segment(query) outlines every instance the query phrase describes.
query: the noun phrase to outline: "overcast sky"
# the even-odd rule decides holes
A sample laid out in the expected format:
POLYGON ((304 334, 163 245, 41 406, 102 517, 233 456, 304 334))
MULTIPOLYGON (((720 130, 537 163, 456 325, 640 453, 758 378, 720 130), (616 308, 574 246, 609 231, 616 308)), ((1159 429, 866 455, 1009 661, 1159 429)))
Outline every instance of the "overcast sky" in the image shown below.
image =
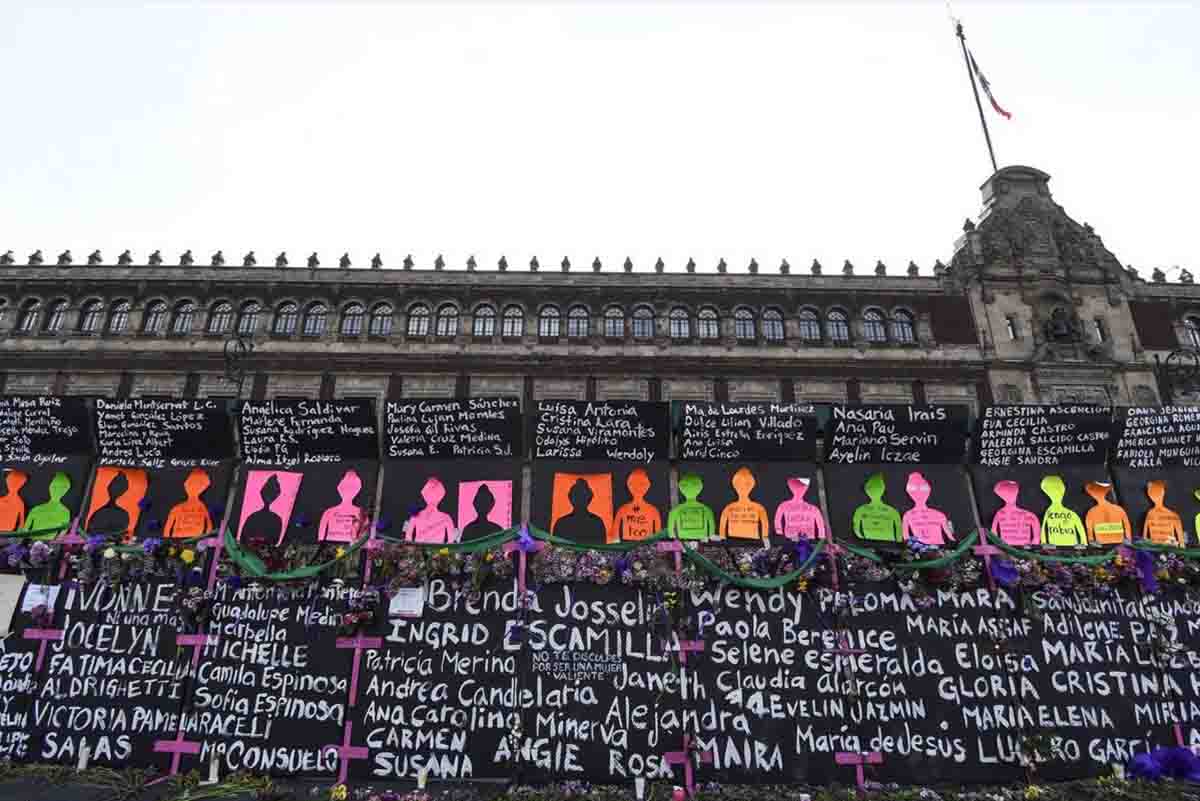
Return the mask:
MULTIPOLYGON (((911 258, 924 268, 949 257, 964 218, 980 211, 979 185, 991 173, 965 69, 944 2, 821 5, 806 2, 532 3, 239 4, 71 9, 10 2, 0 5, 0 68, 4 88, 0 127, 0 251, 44 249, 48 260, 68 246, 80 262, 96 247, 111 259, 126 247, 140 260, 157 247, 172 261, 187 247, 203 262, 219 247, 231 262, 253 248, 262 264, 286 248, 294 265, 315 249, 328 267, 346 250, 360 267, 378 250, 393 267, 409 252, 424 267, 440 252, 454 268, 472 254, 486 267, 504 254, 515 268, 536 255, 546 270, 568 255, 579 270, 598 256, 613 270, 628 255, 644 271, 660 256, 676 271, 691 257, 707 270, 722 256, 738 268, 754 257, 770 272, 785 258, 804 271, 815 256, 834 271, 848 258, 865 272, 880 258, 898 273, 911 258)), ((1090 222, 1124 265, 1196 268, 1196 188, 1200 183, 1200 61, 1195 53, 1200 4, 1055 4, 954 3, 978 62, 1013 121, 987 111, 1000 164, 1028 164, 1051 173, 1054 198, 1080 222, 1090 222)))

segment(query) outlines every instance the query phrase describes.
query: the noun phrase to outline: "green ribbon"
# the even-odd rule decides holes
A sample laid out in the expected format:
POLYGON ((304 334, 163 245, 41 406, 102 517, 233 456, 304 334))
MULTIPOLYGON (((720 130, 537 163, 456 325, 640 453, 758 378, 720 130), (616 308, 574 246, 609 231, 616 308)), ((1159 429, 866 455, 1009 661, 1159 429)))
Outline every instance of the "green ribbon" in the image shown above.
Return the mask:
POLYGON ((450 543, 429 543, 415 542, 386 536, 381 538, 386 544, 412 546, 428 551, 436 551, 444 549, 452 553, 475 553, 496 548, 516 539, 519 535, 519 529, 511 528, 481 538, 464 542, 450 543))
POLYGON ((934 559, 897 563, 894 567, 895 570, 921 570, 925 569, 936 570, 951 564, 964 556, 967 550, 978 542, 979 536, 978 531, 973 531, 952 551, 945 556, 934 559))
POLYGON ((1102 554, 1087 556, 1068 556, 1030 551, 1017 548, 1006 543, 989 530, 986 537, 994 545, 1009 555, 1017 559, 1068 564, 1101 565, 1115 559, 1118 552, 1115 548, 1102 554))
POLYGON ((1156 543, 1144 540, 1134 541, 1130 546, 1135 549, 1178 556, 1187 559, 1193 559, 1200 558, 1200 549, 1190 549, 1166 544, 1156 543))
POLYGON ((271 581, 287 581, 312 577, 321 574, 337 563, 352 556, 368 541, 370 535, 364 535, 348 547, 343 555, 317 565, 309 565, 282 572, 269 573, 261 559, 252 553, 243 549, 227 527, 224 534, 225 552, 241 569, 243 573, 251 577, 271 581))
POLYGON ((695 550, 685 549, 683 553, 686 560, 712 575, 718 576, 724 581, 742 588, 761 590, 773 590, 789 585, 801 577, 823 551, 827 544, 826 540, 820 539, 817 543, 812 552, 802 565, 786 574, 770 578, 752 578, 730 573, 695 550))
POLYGON ((70 527, 70 523, 65 525, 30 531, 12 531, 0 532, 0 538, 15 538, 20 539, 37 537, 49 534, 56 534, 67 531, 70 527))

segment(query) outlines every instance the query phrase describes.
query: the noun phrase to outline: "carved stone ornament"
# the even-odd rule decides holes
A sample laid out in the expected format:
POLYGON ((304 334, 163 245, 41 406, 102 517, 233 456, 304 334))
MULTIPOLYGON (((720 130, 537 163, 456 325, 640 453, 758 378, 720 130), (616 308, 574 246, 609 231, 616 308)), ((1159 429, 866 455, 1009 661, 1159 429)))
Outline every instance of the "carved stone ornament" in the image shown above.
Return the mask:
POLYGON ((118 266, 127 266, 133 264, 133 259, 130 250, 127 249, 121 253, 118 258, 118 266))
POLYGON ((100 250, 95 250, 88 256, 87 263, 89 266, 93 266, 102 264, 102 256, 100 250))
POLYGON ((726 262, 723 258, 718 261, 717 270, 719 274, 725 274, 727 271, 727 266, 726 262))
POLYGON ((243 267, 251 267, 256 266, 257 263, 255 253, 254 251, 250 251, 243 257, 243 267))
POLYGON ((68 266, 72 264, 73 260, 70 250, 69 249, 58 255, 57 260, 57 266, 68 266))
POLYGON ((790 266, 787 260, 783 259, 781 262, 779 269, 780 274, 785 275, 790 274, 790 266))
MULTIPOLYGON (((383 265, 383 261, 381 257, 380 253, 377 252, 373 257, 371 261, 371 269, 380 269, 383 265)), ((473 257, 468 260, 469 267, 473 261, 473 257)))
POLYGON ((1155 283, 1164 283, 1166 280, 1166 275, 1164 271, 1160 268, 1155 268, 1152 273, 1152 281, 1155 283))
POLYGON ((37 249, 29 257, 27 264, 35 266, 43 264, 44 260, 41 249, 37 249))
POLYGON ((631 258, 627 257, 624 261, 623 266, 624 272, 629 273, 633 272, 633 264, 631 258))
POLYGON ((748 266, 748 271, 752 274, 757 274, 759 266, 756 260, 752 258, 748 266))
POLYGON ((0 265, 11 265, 15 263, 15 259, 12 250, 9 250, 0 255, 0 265))
POLYGON ((502 255, 498 261, 497 267, 499 271, 503 272, 507 271, 508 265, 506 257, 502 255))
POLYGON ((163 258, 160 250, 154 250, 148 258, 148 264, 151 266, 160 266, 163 262, 163 258))
POLYGON ((563 273, 569 272, 571 267, 569 259, 566 257, 564 257, 560 264, 561 269, 563 273))
POLYGON ((1068 313, 1063 307, 1056 307, 1052 312, 1050 318, 1043 323, 1043 332, 1047 342, 1056 343, 1077 343, 1083 341, 1083 330, 1082 325, 1075 313, 1068 313))
POLYGON ((1179 279, 1182 284, 1194 284, 1194 276, 1190 271, 1186 269, 1182 269, 1179 276, 1179 279))
POLYGON ((913 277, 917 277, 919 274, 919 269, 914 261, 910 261, 907 268, 907 272, 908 276, 913 277))
POLYGON ((593 272, 601 272, 602 268, 602 261, 597 257, 593 259, 592 265, 593 272))
POLYGON ((278 254, 275 260, 275 266, 280 268, 288 266, 288 259, 285 251, 278 254))
POLYGON ((696 269, 696 264, 693 258, 689 258, 685 268, 688 273, 694 273, 696 269))
POLYGON ((225 259, 221 250, 217 250, 211 257, 211 266, 225 266, 225 259))
POLYGON ((319 258, 317 252, 313 252, 307 259, 307 266, 314 269, 319 267, 320 263, 319 258))
POLYGON ((887 269, 885 264, 880 260, 878 260, 875 266, 875 276, 886 276, 887 269))
POLYGON ((194 257, 191 250, 187 249, 180 257, 179 265, 187 267, 194 265, 194 257))
POLYGON ((339 269, 349 269, 351 266, 351 260, 348 253, 344 253, 342 257, 339 260, 339 269))
POLYGON ((665 269, 665 263, 661 257, 656 260, 655 269, 656 273, 663 273, 665 269))
POLYGON ((810 271, 812 275, 816 276, 820 276, 822 273, 822 266, 818 260, 815 257, 810 267, 810 271))
POLYGON ((409 253, 403 260, 402 265, 404 270, 412 270, 414 265, 414 261, 409 253))
POLYGON ((843 275, 850 276, 854 275, 854 267, 852 263, 847 258, 844 262, 842 271, 843 275))

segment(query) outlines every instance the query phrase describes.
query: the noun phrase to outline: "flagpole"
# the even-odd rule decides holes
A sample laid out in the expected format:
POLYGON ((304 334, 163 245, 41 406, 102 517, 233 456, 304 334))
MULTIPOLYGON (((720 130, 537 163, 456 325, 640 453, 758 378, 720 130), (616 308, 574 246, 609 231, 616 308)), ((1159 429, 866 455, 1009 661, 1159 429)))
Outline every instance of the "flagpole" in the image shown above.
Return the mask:
POLYGON ((985 116, 983 111, 975 76, 965 44, 965 37, 961 22, 956 22, 956 33, 959 39, 972 88, 993 169, 993 173, 997 172, 998 168, 990 135, 985 116))

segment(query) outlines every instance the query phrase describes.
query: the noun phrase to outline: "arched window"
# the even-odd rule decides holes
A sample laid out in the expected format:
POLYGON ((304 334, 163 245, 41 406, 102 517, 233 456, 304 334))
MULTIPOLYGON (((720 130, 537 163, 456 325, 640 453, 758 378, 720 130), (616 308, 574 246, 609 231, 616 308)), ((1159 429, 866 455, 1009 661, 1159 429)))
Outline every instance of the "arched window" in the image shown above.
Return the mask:
POLYGON ((735 336, 738 341, 744 342, 756 340, 756 329, 754 317, 751 311, 745 308, 739 308, 735 310, 734 318, 735 328, 735 336))
POLYGON ((167 305, 165 301, 157 300, 148 304, 144 313, 143 326, 142 330, 144 334, 155 335, 162 334, 166 323, 167 313, 167 305))
POLYGON ((259 318, 261 314, 262 307, 257 301, 250 301, 243 304, 239 312, 237 327, 237 333, 241 336, 246 337, 253 336, 257 331, 259 318))
POLYGON ((715 309, 706 306, 699 311, 697 322, 698 334, 701 340, 714 341, 720 339, 720 327, 719 316, 715 309))
POLYGON ((424 337, 429 334, 430 322, 430 313, 428 307, 422 304, 419 304, 409 309, 406 333, 408 337, 424 337))
POLYGON ((908 312, 903 310, 897 310, 893 316, 891 326, 891 335, 893 340, 899 343, 914 343, 916 340, 914 323, 912 315, 908 312))
POLYGON ((590 333, 590 322, 588 309, 582 305, 577 305, 570 308, 568 312, 567 323, 567 334, 570 339, 582 339, 588 337, 590 333))
POLYGON ((185 335, 191 333, 196 307, 192 301, 182 301, 175 307, 171 324, 171 333, 174 335, 185 335))
POLYGON ((62 330, 65 319, 68 305, 66 300, 58 300, 50 305, 43 326, 43 331, 49 333, 56 333, 62 330))
POLYGON ((801 310, 798 316, 798 320, 799 336, 802 341, 812 343, 821 341, 821 332, 819 316, 813 309, 806 308, 801 310))
POLYGON ((41 301, 34 299, 30 299, 23 304, 20 310, 17 323, 17 332, 26 334, 33 333, 37 328, 41 310, 41 301))
POLYGON ((84 304, 81 310, 79 325, 79 332, 85 334, 95 334, 100 332, 103 320, 103 303, 98 300, 91 300, 84 304))
POLYGON ((850 338, 849 334, 848 317, 841 309, 831 309, 826 316, 826 330, 829 341, 834 342, 843 343, 848 342, 850 338))
POLYGON ((446 338, 457 336, 459 329, 459 312, 458 307, 452 304, 443 304, 438 311, 436 321, 436 328, 435 332, 436 336, 446 338))
POLYGON ((108 332, 111 334, 121 334, 125 332, 128 326, 129 315, 131 307, 131 303, 127 300, 120 300, 113 304, 111 308, 108 324, 108 332))
POLYGON ((504 309, 502 324, 502 338, 518 338, 524 336, 525 320, 524 310, 519 306, 511 305, 504 309))
POLYGON ((544 339, 557 339, 560 335, 560 313, 557 307, 553 306, 544 306, 539 313, 538 330, 538 337, 544 339))
POLYGON ((224 334, 228 331, 233 319, 233 309, 232 304, 226 301, 222 301, 214 305, 210 310, 207 325, 207 333, 212 334, 224 334))
POLYGON ((672 339, 677 340, 687 340, 690 336, 690 316, 686 308, 676 307, 669 312, 669 334, 672 339))
POLYGON ((472 326, 472 336, 478 338, 489 339, 495 336, 496 330, 496 313, 493 307, 487 304, 478 306, 474 311, 472 326))
POLYGON ((1200 348, 1200 317, 1190 315, 1184 318, 1184 322, 1187 339, 1186 345, 1195 348, 1200 348))
POLYGON ((768 309, 763 312, 762 325, 762 330, 765 341, 777 343, 785 341, 785 334, 783 318, 781 312, 775 309, 768 309))
POLYGON ((603 333, 605 338, 610 339, 623 339, 625 335, 625 315, 624 310, 620 307, 613 306, 606 309, 604 313, 603 324, 603 333))
POLYGON ((360 336, 362 333, 365 314, 365 309, 363 305, 355 302, 348 305, 343 309, 340 328, 340 333, 344 336, 360 336))
POLYGON ((391 304, 385 303, 380 303, 372 307, 368 327, 368 332, 370 336, 386 337, 390 335, 392 331, 394 310, 391 304))
POLYGON ((653 338, 655 333, 654 314, 652 309, 643 305, 635 308, 632 317, 632 334, 635 339, 649 339, 653 338))
POLYGON ((864 337, 867 341, 877 343, 886 342, 887 338, 887 334, 883 314, 877 310, 869 309, 863 313, 863 333, 864 337))
POLYGON ((277 335, 290 336, 295 334, 297 326, 298 316, 298 305, 293 302, 289 301, 280 305, 276 310, 273 331, 277 335))
POLYGON ((305 336, 320 336, 324 334, 328 312, 328 308, 323 302, 314 302, 307 307, 305 311, 302 327, 302 334, 305 336))

